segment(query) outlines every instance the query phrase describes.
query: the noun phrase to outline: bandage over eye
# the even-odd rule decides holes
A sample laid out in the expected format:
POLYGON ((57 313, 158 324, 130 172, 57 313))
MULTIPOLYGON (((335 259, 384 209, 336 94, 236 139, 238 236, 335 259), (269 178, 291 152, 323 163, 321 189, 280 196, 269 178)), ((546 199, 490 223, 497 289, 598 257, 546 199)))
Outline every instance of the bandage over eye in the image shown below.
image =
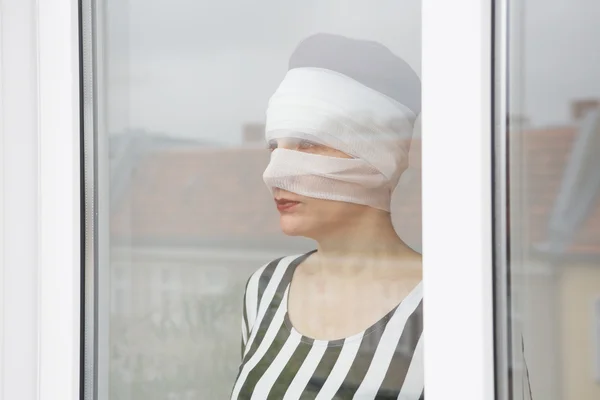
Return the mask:
POLYGON ((408 163, 408 153, 415 115, 412 111, 395 100, 342 74, 327 69, 307 68, 292 68, 269 101, 266 124, 266 141, 290 138, 308 140, 343 152, 353 158, 341 158, 288 149, 278 148, 272 152, 270 163, 262 176, 269 189, 279 188, 308 197, 366 205, 389 212, 392 193, 408 163))

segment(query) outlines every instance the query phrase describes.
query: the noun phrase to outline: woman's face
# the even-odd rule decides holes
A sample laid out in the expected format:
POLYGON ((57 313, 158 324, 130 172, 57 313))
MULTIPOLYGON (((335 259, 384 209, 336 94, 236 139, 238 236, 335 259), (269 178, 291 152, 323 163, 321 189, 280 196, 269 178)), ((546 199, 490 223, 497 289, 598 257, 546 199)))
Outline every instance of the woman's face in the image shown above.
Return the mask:
MULTIPOLYGON (((278 188, 274 188, 273 193, 276 206, 280 214, 280 225, 282 230, 286 235, 295 236, 303 236, 317 240, 321 237, 337 231, 350 223, 355 218, 369 207, 345 202, 312 198, 300 195, 278 188)), ((320 155, 342 158, 353 158, 341 151, 319 144, 305 140, 289 138, 274 140, 269 143, 270 150, 280 148, 320 155)))

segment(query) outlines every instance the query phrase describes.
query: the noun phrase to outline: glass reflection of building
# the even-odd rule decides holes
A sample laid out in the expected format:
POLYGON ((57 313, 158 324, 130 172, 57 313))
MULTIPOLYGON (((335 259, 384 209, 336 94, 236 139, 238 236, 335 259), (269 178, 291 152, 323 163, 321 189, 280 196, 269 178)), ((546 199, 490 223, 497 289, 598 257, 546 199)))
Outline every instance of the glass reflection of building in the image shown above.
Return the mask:
MULTIPOLYGON (((229 329, 240 312, 240 298, 246 278, 263 263, 279 256, 311 249, 311 242, 282 236, 270 196, 261 179, 269 157, 262 138, 262 124, 252 123, 244 127, 241 146, 231 147, 133 132, 115 136, 111 144, 111 260, 112 270, 111 293, 113 324, 122 328, 112 341, 119 348, 122 337, 141 342, 127 351, 164 361, 190 352, 219 349, 218 343, 238 343, 238 332, 229 329), (204 340, 202 350, 196 344, 204 340)), ((600 160, 596 155, 600 149, 600 109, 597 101, 586 100, 572 104, 572 121, 564 126, 532 127, 525 117, 510 119, 511 129, 521 131, 523 188, 519 196, 524 199, 526 264, 523 279, 513 280, 514 298, 526 305, 513 315, 516 323, 524 322, 525 336, 529 332, 538 339, 529 342, 527 351, 534 394, 538 382, 543 382, 547 389, 556 393, 577 383, 585 371, 571 372, 593 364, 588 350, 600 344, 582 340, 581 332, 593 332, 595 322, 591 300, 600 283, 600 160)), ((421 207, 419 169, 414 167, 397 189, 392 212, 396 226, 408 243, 419 248, 421 236, 421 207)), ((417 139, 412 148, 420 148, 417 139)))

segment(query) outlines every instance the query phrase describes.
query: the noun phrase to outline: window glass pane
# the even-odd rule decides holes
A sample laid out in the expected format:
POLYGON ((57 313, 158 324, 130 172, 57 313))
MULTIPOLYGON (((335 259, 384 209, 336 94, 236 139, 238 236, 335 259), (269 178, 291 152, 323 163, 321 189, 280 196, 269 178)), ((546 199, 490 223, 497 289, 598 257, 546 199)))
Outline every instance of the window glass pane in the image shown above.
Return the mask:
POLYGON ((508 48, 508 125, 506 141, 508 152, 507 189, 505 193, 509 214, 505 232, 508 247, 510 324, 512 380, 511 393, 515 399, 528 398, 527 375, 528 370, 533 399, 573 399, 590 400, 600 398, 598 308, 600 293, 600 125, 600 27, 597 21, 600 5, 597 1, 582 0, 570 1, 562 0, 540 1, 509 0, 508 48), (521 353, 523 341, 525 358, 521 353))
MULTIPOLYGON (((97 58, 98 143, 107 150, 99 153, 98 174, 99 227, 99 258, 97 288, 97 389, 101 398, 126 400, 225 399, 237 391, 243 396, 252 390, 281 398, 287 387, 298 395, 324 390, 345 398, 357 391, 368 397, 374 393, 397 396, 402 387, 410 400, 422 395, 422 368, 416 347, 420 337, 420 266, 421 226, 419 121, 420 107, 421 1, 346 1, 262 2, 183 0, 105 0, 97 2, 97 58), (299 167, 313 169, 311 173, 289 172, 286 183, 295 187, 288 177, 337 175, 349 189, 332 190, 328 182, 305 195, 289 186, 287 204, 270 189, 284 184, 263 182, 263 173, 276 154, 286 154, 285 149, 303 155, 299 167), (288 295, 282 282, 293 279, 283 264, 268 264, 282 257, 306 254, 319 246, 319 255, 337 254, 349 273, 334 282, 315 266, 320 281, 307 275, 288 295), (343 257, 361 253, 358 249, 335 254, 336 246, 350 243, 352 230, 358 243, 380 241, 363 252, 382 268, 368 272, 343 257), (317 198, 321 203, 302 221, 318 229, 314 231, 289 219, 294 200, 317 198), (265 136, 267 107, 279 117, 275 150, 270 154, 265 136), (384 260, 397 255, 405 278, 385 275, 384 260), (295 93, 268 105, 285 76, 295 93), (405 245, 383 246, 395 233, 385 231, 388 219, 405 245), (347 315, 326 327, 320 303, 331 315, 347 315), (384 332, 389 332, 382 360, 372 360, 382 343, 384 332), (390 328, 389 320, 409 319, 404 330, 390 328), (331 372, 342 347, 348 360, 331 372), (287 75, 291 67, 302 71, 293 82, 287 75), (348 304, 336 314, 331 311, 346 298, 348 304), (373 293, 379 302, 356 301, 373 293), (286 323, 260 324, 284 316, 286 323), (291 309, 277 314, 275 303, 291 309), (371 363, 390 368, 368 370, 371 363), (337 376, 346 377, 341 384, 331 380, 337 376), (349 338, 349 349, 338 339, 349 338), (296 371, 305 364, 304 376, 296 371), (299 43, 309 43, 304 53, 299 43), (342 135, 355 132, 349 140, 342 135), (387 147, 380 141, 392 139, 387 147)), ((278 180, 287 162, 273 170, 278 180)))

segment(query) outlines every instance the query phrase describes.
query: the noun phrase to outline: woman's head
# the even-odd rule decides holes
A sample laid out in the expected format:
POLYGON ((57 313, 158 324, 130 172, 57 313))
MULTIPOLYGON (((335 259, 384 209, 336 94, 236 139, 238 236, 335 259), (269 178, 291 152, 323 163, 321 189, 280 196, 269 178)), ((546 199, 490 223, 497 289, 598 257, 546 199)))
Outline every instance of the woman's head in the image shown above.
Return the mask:
POLYGON ((408 150, 414 121, 420 105, 420 86, 418 78, 406 63, 378 44, 330 35, 316 35, 301 43, 292 56, 288 73, 270 100, 267 112, 266 137, 272 151, 270 163, 263 175, 265 182, 272 192, 281 215, 281 227, 286 234, 307 236, 315 239, 373 216, 389 216, 391 195, 408 163, 408 150))

